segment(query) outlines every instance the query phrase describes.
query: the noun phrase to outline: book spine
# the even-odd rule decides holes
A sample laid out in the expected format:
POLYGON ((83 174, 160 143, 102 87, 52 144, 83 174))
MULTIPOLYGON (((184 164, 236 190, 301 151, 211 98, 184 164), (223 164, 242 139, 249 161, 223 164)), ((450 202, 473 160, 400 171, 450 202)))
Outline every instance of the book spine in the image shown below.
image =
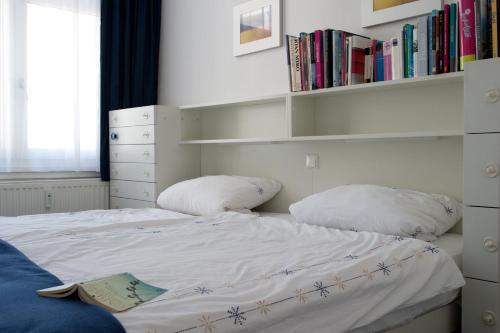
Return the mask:
POLYGON ((399 46, 398 42, 398 38, 393 38, 390 40, 391 48, 392 62, 391 64, 392 80, 398 80, 399 78, 399 51, 398 46, 399 46))
POLYGON ((341 37, 341 32, 339 31, 334 31, 333 34, 333 47, 332 51, 333 57, 333 71, 332 75, 333 81, 333 85, 334 87, 342 85, 341 84, 341 49, 342 51, 341 42, 342 38, 341 37))
POLYGON ((384 81, 387 81, 392 80, 393 76, 392 75, 392 42, 390 41, 385 41, 383 44, 383 48, 384 68, 384 81))
POLYGON ((408 78, 412 78, 414 77, 414 73, 413 52, 413 26, 408 24, 406 26, 406 42, 407 46, 406 51, 407 70, 407 76, 408 78))
POLYGON ((428 36, 427 21, 427 17, 421 17, 418 21, 418 76, 424 76, 428 75, 428 36))
POLYGON ((365 57, 364 76, 364 83, 368 83, 372 82, 373 70, 373 60, 372 51, 371 47, 367 47, 366 49, 365 47, 365 57))
POLYGON ((440 9, 438 19, 439 17, 439 58, 438 73, 443 73, 444 71, 444 49, 445 41, 444 36, 445 32, 444 27, 444 10, 441 10, 440 9))
POLYGON ((341 53, 341 84, 342 86, 346 85, 347 81, 347 57, 346 55, 348 50, 346 46, 347 46, 347 37, 345 32, 342 32, 342 40, 341 44, 342 48, 341 53))
POLYGON ((476 60, 475 39, 475 23, 474 0, 458 0, 459 7, 460 43, 460 69, 463 70, 464 68, 464 64, 467 62, 476 60))
POLYGON ((315 42, 315 38, 314 33, 312 33, 307 36, 308 40, 308 65, 309 69, 308 82, 308 90, 313 90, 317 89, 316 80, 316 63, 315 42))
POLYGON ((377 64, 377 81, 384 81, 384 66, 383 47, 383 43, 384 42, 381 41, 377 42, 377 52, 376 56, 377 56, 376 60, 377 64))
POLYGON ((301 69, 301 90, 303 91, 307 90, 306 87, 306 77, 307 69, 306 71, 307 65, 307 60, 306 62, 307 57, 306 53, 307 49, 306 44, 305 33, 300 33, 299 38, 300 38, 299 43, 300 47, 299 51, 300 53, 301 69))
POLYGON ((316 58, 315 56, 316 70, 316 85, 318 89, 324 88, 324 78, 323 73, 324 75, 323 62, 323 31, 317 29, 314 33, 315 39, 314 43, 316 58))
POLYGON ((371 44, 373 61, 373 67, 372 78, 372 82, 376 82, 377 80, 377 75, 376 77, 377 69, 376 53, 377 49, 376 48, 377 44, 377 40, 372 40, 371 44))
POLYGON ((476 58, 477 60, 481 59, 481 32, 480 21, 481 21, 480 14, 480 2, 479 0, 475 0, 474 2, 475 22, 475 36, 476 36, 475 40, 476 58))
POLYGON ((295 82, 294 87, 294 91, 302 91, 301 70, 300 49, 300 42, 298 37, 294 37, 292 38, 293 50, 293 54, 294 74, 295 82))
POLYGON ((450 6, 449 4, 445 4, 444 9, 444 38, 443 65, 443 69, 444 73, 449 73, 450 71, 450 40, 449 42, 450 34, 450 6))
POLYGON ((427 49, 428 50, 427 55, 427 59, 428 69, 427 71, 430 76, 432 73, 432 65, 433 67, 432 60, 432 16, 428 16, 427 19, 427 40, 428 44, 427 49))
POLYGON ((418 64, 418 49, 419 45, 418 44, 418 28, 416 27, 414 27, 413 34, 413 45, 412 43, 413 49, 413 55, 412 53, 413 61, 413 65, 414 77, 418 77, 418 69, 419 71, 418 64))
POLYGON ((500 56, 499 45, 499 36, 500 36, 499 32, 500 28, 499 19, 499 13, 498 9, 500 2, 500 0, 491 0, 491 34, 492 56, 494 57, 498 57, 500 56))
POLYGON ((287 64, 289 71, 289 87, 290 91, 294 91, 294 82, 293 73, 294 73, 292 65, 292 56, 293 52, 291 49, 291 37, 290 35, 286 35, 286 40, 287 60, 287 64))
POLYGON ((479 7, 480 13, 480 41, 481 39, 480 46, 480 59, 487 59, 492 57, 491 51, 490 37, 491 31, 491 21, 490 8, 491 0, 480 0, 480 9, 479 7))
POLYGON ((333 62, 332 51, 333 31, 332 29, 328 29, 324 31, 324 71, 325 87, 328 88, 333 86, 332 76, 333 72, 332 66, 333 62))
POLYGON ((404 61, 405 63, 404 56, 404 45, 403 47, 404 41, 404 35, 402 30, 398 32, 398 55, 399 59, 398 64, 398 79, 403 79, 404 77, 404 61))
POLYGON ((450 55, 450 72, 455 72, 457 69, 456 63, 457 59, 456 60, 457 38, 457 33, 456 35, 457 29, 457 8, 455 3, 450 4, 450 29, 449 27, 450 35, 450 47, 449 51, 450 55))
POLYGON ((438 60, 437 62, 438 56, 437 57, 438 50, 438 33, 437 28, 438 26, 437 21, 438 23, 437 11, 433 12, 432 19, 432 74, 437 74, 438 72, 438 60))

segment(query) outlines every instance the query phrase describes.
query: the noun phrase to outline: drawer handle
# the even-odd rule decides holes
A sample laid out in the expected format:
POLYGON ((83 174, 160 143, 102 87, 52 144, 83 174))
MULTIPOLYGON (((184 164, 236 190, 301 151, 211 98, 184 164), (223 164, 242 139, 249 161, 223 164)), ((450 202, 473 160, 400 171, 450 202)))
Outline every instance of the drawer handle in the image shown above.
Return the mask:
POLYGON ((118 140, 119 135, 118 134, 117 132, 112 132, 110 135, 111 140, 118 140))
POLYGON ((496 240, 490 237, 486 237, 488 238, 485 238, 483 243, 484 247, 488 252, 492 252, 493 253, 497 251, 497 244, 496 240))
POLYGON ((143 135, 143 137, 148 138, 150 137, 150 133, 148 132, 144 132, 143 135))
POLYGON ((487 326, 492 326, 496 325, 496 319, 495 314, 491 311, 484 311, 482 314, 482 319, 483 323, 487 326))
POLYGON ((493 163, 486 165, 485 171, 486 175, 490 178, 496 178, 499 174, 499 168, 497 164, 493 163))
POLYGON ((143 113, 142 117, 145 119, 149 119, 150 116, 149 113, 143 113))
POLYGON ((486 92, 486 96, 489 102, 492 103, 497 103, 500 98, 500 91, 497 89, 491 89, 486 92))

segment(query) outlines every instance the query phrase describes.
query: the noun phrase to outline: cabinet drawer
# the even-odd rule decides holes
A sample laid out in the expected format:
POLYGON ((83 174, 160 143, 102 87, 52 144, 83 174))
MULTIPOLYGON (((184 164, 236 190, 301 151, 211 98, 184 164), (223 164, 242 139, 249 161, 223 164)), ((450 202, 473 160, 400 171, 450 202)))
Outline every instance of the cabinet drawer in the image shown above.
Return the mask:
POLYGON ((490 59, 471 63, 467 63, 465 71, 465 90, 464 108, 465 112, 464 117, 466 133, 500 132, 500 74, 500 59, 490 59))
POLYGON ((151 106, 145 106, 147 107, 142 107, 127 109, 111 111, 109 113, 109 127, 137 126, 138 125, 150 125, 156 123, 156 116, 155 107, 151 106))
POLYGON ((499 207, 500 201, 500 134, 469 134, 464 136, 464 201, 467 205, 491 207, 499 207))
POLYGON ((155 143, 155 129, 154 125, 149 125, 147 126, 121 127, 122 128, 110 128, 110 145, 123 144, 151 144, 155 143))
POLYGON ((471 279, 466 279, 466 284, 463 288, 462 292, 462 306, 463 310, 462 323, 462 332, 469 332, 494 333, 496 332, 498 317, 498 284, 494 283, 471 279))
POLYGON ((139 182, 131 181, 115 180, 111 180, 110 185, 110 195, 112 196, 124 198, 140 200, 154 202, 156 201, 156 183, 139 182))
POLYGON ((111 179, 126 180, 138 181, 145 182, 155 182, 155 170, 156 166, 155 164, 135 163, 110 163, 110 173, 111 179))
POLYGON ((143 163, 155 163, 155 145, 111 145, 110 148, 110 162, 120 162, 143 163))
POLYGON ((495 208, 465 207, 464 212, 463 227, 464 241, 463 266, 464 276, 497 282, 499 281, 499 263, 498 246, 500 218, 500 210, 495 208))
POLYGON ((121 198, 117 197, 111 197, 110 200, 110 208, 113 209, 134 208, 155 208, 156 206, 154 202, 143 201, 139 200, 121 198))

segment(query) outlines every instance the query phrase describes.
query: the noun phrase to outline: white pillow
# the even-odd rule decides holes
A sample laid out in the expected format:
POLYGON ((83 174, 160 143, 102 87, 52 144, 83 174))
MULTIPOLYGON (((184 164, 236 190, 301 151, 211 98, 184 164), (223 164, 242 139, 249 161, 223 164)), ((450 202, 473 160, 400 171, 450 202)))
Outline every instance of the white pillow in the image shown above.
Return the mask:
POLYGON ((461 219, 462 215, 461 203, 444 195, 429 194, 408 190, 371 185, 348 185, 334 188, 321 193, 315 194, 291 205, 289 209, 294 218, 299 222, 347 230, 378 232, 384 234, 418 238, 428 240, 432 240, 446 232, 461 219))
POLYGON ((281 184, 276 181, 270 179, 249 177, 220 175, 221 176, 208 176, 184 181, 176 184, 168 188, 159 195, 157 202, 160 207, 170 210, 193 215, 211 215, 225 211, 251 209, 273 198, 281 190, 281 184))

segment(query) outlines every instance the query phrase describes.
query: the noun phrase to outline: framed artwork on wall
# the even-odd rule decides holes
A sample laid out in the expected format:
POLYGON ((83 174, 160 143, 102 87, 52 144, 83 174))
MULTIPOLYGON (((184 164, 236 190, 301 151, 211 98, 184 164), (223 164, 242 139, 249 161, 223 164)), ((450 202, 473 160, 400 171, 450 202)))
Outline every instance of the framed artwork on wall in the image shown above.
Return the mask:
POLYGON ((442 9, 443 0, 362 0, 362 27, 368 27, 381 24, 418 16, 428 14, 434 9, 442 9))
POLYGON ((252 0, 233 7, 233 55, 238 56, 259 51, 281 46, 281 0, 252 0))

